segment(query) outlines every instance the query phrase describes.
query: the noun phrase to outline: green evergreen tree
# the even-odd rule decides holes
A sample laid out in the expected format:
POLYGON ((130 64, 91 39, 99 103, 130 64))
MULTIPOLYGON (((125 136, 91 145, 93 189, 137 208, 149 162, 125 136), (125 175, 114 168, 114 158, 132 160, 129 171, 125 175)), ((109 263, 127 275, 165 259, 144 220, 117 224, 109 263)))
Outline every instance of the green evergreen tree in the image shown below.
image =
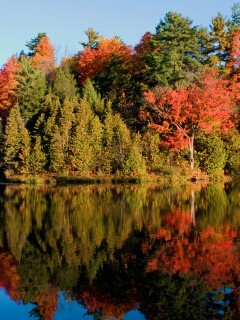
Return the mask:
POLYGON ((86 34, 88 38, 88 42, 87 43, 83 42, 80 44, 85 48, 97 48, 99 42, 99 38, 100 38, 98 31, 97 33, 93 28, 89 28, 85 31, 85 35, 86 34))
POLYGON ((34 121, 34 117, 41 111, 43 100, 44 102, 47 87, 46 84, 46 80, 44 74, 39 70, 32 67, 29 58, 23 57, 22 56, 21 63, 22 70, 18 72, 18 78, 17 76, 18 85, 16 89, 22 117, 30 128, 30 122, 34 121))
POLYGON ((50 141, 49 150, 49 170, 53 172, 60 172, 64 170, 65 166, 65 156, 63 147, 62 138, 61 134, 57 125, 54 126, 54 127, 52 136, 50 141))
POLYGON ((70 72, 69 68, 65 67, 59 67, 57 71, 54 79, 52 85, 52 90, 53 94, 57 95, 59 98, 61 102, 65 100, 63 99, 70 98, 76 97, 78 92, 77 83, 74 77, 70 72))
POLYGON ((201 54, 199 36, 199 31, 197 27, 193 27, 190 19, 182 17, 180 14, 173 12, 168 12, 163 20, 162 19, 156 29, 156 33, 152 38, 150 43, 152 47, 152 52, 148 54, 145 58, 148 70, 147 71, 148 80, 152 86, 159 84, 165 86, 176 86, 188 80, 189 76, 201 69, 201 62, 200 64, 201 54))
POLYGON ((41 138, 40 136, 36 136, 34 140, 35 140, 32 146, 31 151, 29 163, 29 171, 32 173, 40 173, 44 171, 44 169, 46 162, 46 157, 44 152, 43 151, 42 143, 41 138))
POLYGON ((86 100, 82 99, 80 102, 75 114, 75 119, 73 123, 71 138, 69 150, 70 152, 70 156, 71 166, 73 170, 78 171, 82 174, 86 175, 90 173, 93 156, 93 152, 91 144, 91 136, 89 130, 89 125, 93 118, 93 114, 91 108, 86 100))
POLYGON ((201 132, 197 135, 196 140, 196 151, 197 161, 199 162, 200 168, 209 174, 216 174, 222 172, 226 164, 227 156, 224 144, 221 138, 218 134, 214 132, 207 135, 201 132))
POLYGON ((77 98, 73 98, 73 99, 66 98, 63 102, 59 109, 58 116, 56 121, 58 125, 60 136, 61 134, 62 147, 64 155, 64 160, 67 171, 69 171, 70 159, 70 152, 69 147, 70 149, 71 132, 74 119, 75 116, 74 111, 78 106, 78 102, 79 103, 77 98))
POLYGON ((93 83, 90 79, 87 79, 84 85, 82 93, 83 99, 84 99, 88 102, 94 113, 100 117, 100 119, 103 119, 104 116, 106 111, 105 108, 105 103, 104 99, 102 99, 100 94, 95 90, 93 83))
POLYGON ((10 111, 9 116, 7 120, 5 131, 5 148, 4 157, 5 167, 10 169, 17 173, 28 173, 29 169, 30 144, 30 139, 28 131, 25 126, 22 118, 20 112, 19 106, 15 105, 10 111))
POLYGON ((103 150, 102 152, 103 146, 103 126, 98 117, 99 116, 95 116, 89 124, 89 137, 91 140, 92 154, 92 158, 91 171, 93 172, 102 171, 103 165, 102 160, 102 156, 103 150))
POLYGON ((38 33, 38 35, 36 37, 31 39, 26 45, 30 51, 28 54, 28 56, 30 56, 34 55, 36 46, 38 45, 42 38, 48 37, 46 36, 48 35, 44 32, 45 33, 38 33))
POLYGON ((158 172, 165 166, 167 165, 167 158, 165 154, 160 150, 160 138, 159 134, 154 131, 150 130, 147 131, 147 132, 143 134, 141 143, 143 152, 143 155, 145 159, 148 170, 158 172))
POLYGON ((104 170, 109 173, 115 173, 117 172, 122 173, 124 164, 128 155, 131 145, 131 141, 130 132, 126 125, 122 119, 119 114, 113 114, 110 105, 104 122, 103 145, 104 170))
POLYGON ((235 3, 231 9, 231 17, 232 18, 228 19, 227 23, 229 31, 232 32, 238 28, 239 28, 240 24, 240 3, 235 3))
POLYGON ((123 167, 123 175, 128 177, 131 178, 142 180, 145 178, 147 172, 146 169, 146 165, 145 160, 143 157, 141 147, 141 137, 138 133, 134 138, 130 148, 129 153, 125 160, 123 167))
POLYGON ((212 23, 210 26, 210 46, 211 48, 208 53, 208 63, 213 66, 220 67, 224 66, 227 59, 230 47, 230 39, 229 34, 227 28, 227 20, 219 13, 216 17, 212 18, 212 23))
POLYGON ((238 131, 234 128, 230 130, 228 134, 224 136, 225 149, 227 154, 227 160, 225 168, 227 174, 239 174, 240 170, 240 135, 238 131))

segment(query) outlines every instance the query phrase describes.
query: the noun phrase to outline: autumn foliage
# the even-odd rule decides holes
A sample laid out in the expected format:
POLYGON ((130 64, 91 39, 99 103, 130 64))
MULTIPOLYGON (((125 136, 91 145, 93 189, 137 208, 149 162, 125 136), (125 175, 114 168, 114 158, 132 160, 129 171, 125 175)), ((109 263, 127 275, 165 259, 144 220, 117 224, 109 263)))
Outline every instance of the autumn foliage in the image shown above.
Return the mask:
POLYGON ((51 73, 56 66, 55 59, 54 48, 51 43, 48 37, 43 37, 40 41, 36 46, 34 52, 34 53, 31 58, 31 62, 33 66, 41 70, 45 74, 47 75, 51 73))
POLYGON ((145 99, 155 114, 155 119, 152 127, 158 131, 165 138, 162 144, 168 146, 174 149, 180 149, 188 146, 189 142, 188 138, 192 137, 198 130, 203 130, 209 132, 213 130, 223 130, 225 131, 233 125, 231 121, 232 110, 231 105, 231 94, 228 89, 226 80, 219 78, 213 70, 203 75, 200 83, 191 85, 186 88, 171 89, 158 88, 145 93, 145 99))
POLYGON ((110 62, 112 58, 116 57, 122 59, 125 63, 129 63, 131 59, 132 51, 132 47, 128 46, 123 43, 117 38, 113 38, 109 39, 105 38, 100 38, 97 48, 86 48, 80 55, 78 63, 79 76, 79 80, 82 85, 85 82, 87 78, 93 78, 94 76, 102 73, 110 62))
POLYGON ((5 64, 0 72, 0 115, 4 117, 4 112, 13 106, 17 98, 15 89, 18 83, 17 78, 17 70, 20 70, 21 67, 19 61, 18 61, 16 56, 12 56, 5 64))
POLYGON ((183 212, 177 211, 173 213, 166 215, 164 225, 153 237, 159 242, 159 250, 156 250, 153 258, 149 261, 147 269, 149 273, 155 270, 161 270, 162 273, 179 273, 183 276, 197 277, 204 279, 206 285, 210 288, 220 289, 223 283, 231 282, 233 278, 240 280, 239 257, 237 253, 236 239, 237 237, 236 231, 232 230, 227 223, 220 231, 211 226, 202 231, 198 231, 195 236, 192 235, 193 229, 190 223, 190 214, 183 212))

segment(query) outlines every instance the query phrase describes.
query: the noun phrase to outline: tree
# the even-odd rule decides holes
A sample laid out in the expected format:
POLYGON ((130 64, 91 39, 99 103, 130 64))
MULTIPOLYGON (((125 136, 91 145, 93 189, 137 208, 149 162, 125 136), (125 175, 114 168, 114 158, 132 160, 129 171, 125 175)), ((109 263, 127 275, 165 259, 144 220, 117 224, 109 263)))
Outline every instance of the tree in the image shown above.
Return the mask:
POLYGON ((58 96, 61 102, 62 102, 67 98, 72 98, 76 96, 78 92, 77 85, 77 83, 70 71, 69 68, 65 67, 59 67, 56 72, 52 85, 52 92, 58 96))
POLYGON ((30 52, 29 51, 28 56, 30 56, 34 55, 36 47, 40 42, 43 38, 47 37, 46 33, 45 32, 43 33, 38 33, 38 35, 34 38, 33 38, 25 45, 29 48, 30 52))
POLYGON ((86 34, 88 38, 88 42, 87 43, 83 42, 80 44, 85 48, 97 48, 99 43, 100 38, 99 33, 94 30, 95 29, 89 28, 85 31, 85 35, 86 34))
POLYGON ((18 173, 27 173, 29 169, 30 142, 29 134, 25 126, 22 118, 20 113, 19 106, 16 104, 10 111, 6 126, 5 133, 5 153, 4 160, 6 168, 13 170, 18 173))
POLYGON ((28 122, 41 110, 42 104, 45 98, 46 90, 46 80, 44 74, 38 69, 33 68, 29 59, 29 58, 23 56, 21 60, 21 70, 17 72, 17 78, 18 84, 16 88, 20 109, 24 120, 28 122))
POLYGON ((196 155, 199 162, 199 167, 209 174, 216 174, 222 172, 226 164, 227 156, 224 143, 221 138, 220 135, 215 132, 208 134, 200 132, 196 137, 196 155))
POLYGON ((240 3, 235 3, 231 9, 232 12, 231 17, 232 18, 228 19, 228 28, 230 31, 231 32, 234 30, 238 29, 240 25, 240 3))
POLYGON ((189 147, 191 169, 194 169, 194 140, 196 132, 201 129, 206 132, 210 132, 214 130, 226 130, 233 125, 231 121, 232 112, 230 91, 228 90, 226 81, 216 76, 213 71, 203 75, 199 85, 196 84, 185 88, 174 89, 170 88, 165 90, 160 88, 145 93, 145 98, 151 109, 154 117, 152 126, 165 138, 164 145, 176 150, 186 147, 189 147))
POLYGON ((56 67, 54 49, 48 37, 46 36, 42 37, 36 45, 33 53, 31 56, 31 64, 36 68, 40 69, 45 75, 45 76, 49 78, 49 77, 55 68, 56 67))
POLYGON ((156 33, 150 41, 152 50, 145 58, 148 68, 147 74, 151 85, 176 86, 186 81, 190 74, 197 72, 201 67, 200 59, 201 57, 198 28, 192 26, 192 21, 187 18, 182 17, 180 14, 173 12, 168 12, 163 20, 160 20, 159 24, 156 28, 156 33))
POLYGON ((31 173, 38 173, 43 172, 46 161, 46 157, 44 152, 43 151, 41 138, 40 136, 36 136, 34 140, 35 140, 33 144, 32 145, 30 156, 29 165, 29 169, 31 173))
POLYGON ((227 22, 225 18, 219 13, 216 17, 212 18, 212 23, 210 26, 209 39, 209 43, 210 47, 207 53, 208 57, 208 61, 209 65, 219 67, 217 68, 224 67, 226 62, 228 58, 228 56, 230 41, 229 33, 227 29, 227 22))
POLYGON ((6 111, 13 106, 17 99, 16 91, 15 90, 18 84, 16 71, 19 71, 21 68, 20 64, 16 57, 17 56, 12 56, 5 64, 0 72, 0 116, 6 118, 6 111))

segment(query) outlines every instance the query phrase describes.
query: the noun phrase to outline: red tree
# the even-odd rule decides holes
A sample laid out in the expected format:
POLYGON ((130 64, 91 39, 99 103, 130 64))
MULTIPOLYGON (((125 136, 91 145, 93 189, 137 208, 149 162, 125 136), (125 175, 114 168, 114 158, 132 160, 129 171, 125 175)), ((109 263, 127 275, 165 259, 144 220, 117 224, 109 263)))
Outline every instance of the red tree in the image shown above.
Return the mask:
POLYGON ((13 106, 16 100, 16 94, 15 89, 18 83, 17 78, 16 70, 20 70, 20 64, 16 57, 17 56, 12 56, 5 64, 0 72, 0 117, 4 117, 6 110, 13 106))
POLYGON ((87 78, 92 78, 97 75, 102 73, 110 62, 113 57, 115 56, 119 57, 123 59, 124 63, 128 63, 131 59, 132 55, 132 48, 121 42, 118 38, 114 38, 108 39, 101 37, 97 48, 86 48, 81 54, 79 58, 78 63, 79 75, 80 83, 83 84, 87 78))
POLYGON ((56 66, 55 59, 54 48, 51 43, 48 37, 42 37, 40 41, 35 47, 33 56, 31 58, 31 62, 33 66, 38 68, 43 71, 45 75, 50 75, 53 70, 56 66))
POLYGON ((231 93, 227 86, 227 81, 217 77, 215 72, 211 71, 204 75, 198 85, 195 84, 186 88, 180 88, 175 90, 171 88, 167 89, 159 88, 145 93, 145 98, 150 107, 154 112, 155 119, 152 125, 164 138, 163 144, 174 149, 179 149, 188 146, 190 154, 190 159, 191 169, 194 168, 194 138, 198 129, 207 132, 214 130, 221 130, 225 131, 233 125, 231 121, 232 110, 231 97, 231 93))

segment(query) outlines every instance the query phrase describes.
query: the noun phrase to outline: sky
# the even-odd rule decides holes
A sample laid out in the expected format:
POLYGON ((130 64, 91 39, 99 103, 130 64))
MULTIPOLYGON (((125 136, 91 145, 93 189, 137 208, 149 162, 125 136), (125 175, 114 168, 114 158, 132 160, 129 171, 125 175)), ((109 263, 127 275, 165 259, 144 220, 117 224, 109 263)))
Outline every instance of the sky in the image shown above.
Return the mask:
POLYGON ((88 28, 92 28, 101 35, 107 38, 118 36, 128 45, 136 45, 144 34, 149 31, 153 33, 160 20, 163 19, 167 12, 172 11, 180 13, 185 17, 189 18, 193 21, 193 25, 197 25, 207 27, 210 25, 212 17, 216 16, 218 12, 227 17, 231 17, 231 8, 238 0, 123 0, 0 0, 0 69, 12 54, 19 54, 23 49, 26 53, 29 49, 24 45, 41 32, 45 32, 50 39, 55 48, 56 56, 58 61, 64 56, 70 56, 75 54, 82 49, 81 42, 86 42, 87 38, 85 32, 88 28))

